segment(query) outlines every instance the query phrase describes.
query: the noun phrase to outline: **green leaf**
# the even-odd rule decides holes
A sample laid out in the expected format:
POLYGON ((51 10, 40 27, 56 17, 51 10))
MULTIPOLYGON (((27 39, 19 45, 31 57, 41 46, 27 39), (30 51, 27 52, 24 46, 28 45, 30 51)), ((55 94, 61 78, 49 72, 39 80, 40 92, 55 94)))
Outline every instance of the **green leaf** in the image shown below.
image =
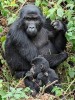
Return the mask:
POLYGON ((7 92, 2 89, 0 90, 0 94, 2 97, 2 99, 4 95, 5 96, 7 92))
POLYGON ((22 88, 17 88, 17 92, 23 91, 22 90, 22 88))
POLYGON ((72 8, 73 10, 74 6, 73 4, 67 4, 66 7, 70 7, 71 10, 72 8))
POLYGON ((43 1, 42 4, 43 6, 47 7, 48 3, 49 2, 43 1))
POLYGON ((25 97, 25 93, 23 91, 20 95, 21 98, 24 98, 25 97))
POLYGON ((4 80, 0 79, 0 83, 4 82, 2 81, 4 80))
POLYGON ((28 97, 25 93, 25 98, 28 99, 28 97))
POLYGON ((36 6, 39 6, 41 4, 41 0, 36 0, 35 3, 36 6))
POLYGON ((67 30, 69 31, 74 31, 75 29, 75 27, 71 27, 71 28, 67 30))
POLYGON ((15 99, 20 99, 20 94, 14 94, 15 99))
POLYGON ((75 11, 72 10, 65 10, 65 15, 69 21, 71 20, 73 12, 75 11))
POLYGON ((11 90, 13 94, 14 93, 16 92, 15 88, 11 87, 10 86, 10 92, 11 90))
POLYGON ((75 62, 75 56, 73 56, 69 59, 73 62, 75 62))
POLYGON ((57 96, 61 96, 63 92, 63 89, 59 87, 55 86, 52 90, 53 93, 54 91, 57 96))
POLYGON ((51 20, 55 20, 56 16, 56 8, 53 8, 49 10, 48 13, 47 18, 50 18, 51 20))
POLYGON ((68 32, 68 34, 67 35, 71 37, 72 37, 72 32, 68 32))
POLYGON ((17 17, 14 13, 11 18, 10 16, 7 20, 8 21, 8 25, 12 24, 16 19, 17 17))
POLYGON ((3 30, 3 27, 1 25, 0 27, 0 32, 4 31, 3 30))
POLYGON ((48 7, 42 7, 43 11, 43 14, 47 16, 48 12, 48 7))
POLYGON ((69 68, 69 76, 72 78, 74 78, 75 74, 75 69, 71 68, 69 68))
POLYGON ((11 7, 18 7, 18 4, 10 4, 12 5, 8 5, 11 7))
POLYGON ((7 16, 9 12, 9 10, 7 9, 3 9, 2 11, 1 9, 1 13, 3 16, 7 16))
POLYGON ((21 3, 24 3, 26 1, 24 0, 17 0, 21 3))
POLYGON ((2 85, 0 82, 0 87, 1 89, 2 85))
POLYGON ((2 43, 6 40, 6 36, 2 36, 1 39, 1 43, 2 43))
POLYGON ((56 8, 53 8, 49 10, 50 15, 53 15, 56 10, 56 8))
POLYGON ((58 0, 57 5, 59 5, 62 1, 63 0, 58 0))
POLYGON ((3 85, 2 84, 3 80, 0 80, 0 87, 1 89, 3 85))
POLYGON ((5 45, 6 39, 3 43, 2 41, 2 48, 5 53, 5 45))
POLYGON ((28 92, 32 90, 28 87, 27 87, 23 90, 26 92, 28 92))
POLYGON ((62 8, 58 8, 57 10, 57 14, 59 17, 63 17, 64 12, 62 8))

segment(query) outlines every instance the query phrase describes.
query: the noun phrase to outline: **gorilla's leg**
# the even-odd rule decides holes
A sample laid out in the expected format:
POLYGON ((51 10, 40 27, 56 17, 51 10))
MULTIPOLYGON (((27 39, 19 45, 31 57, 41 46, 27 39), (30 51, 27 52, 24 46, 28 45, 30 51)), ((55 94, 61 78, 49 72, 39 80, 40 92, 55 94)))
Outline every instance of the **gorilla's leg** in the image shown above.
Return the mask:
POLYGON ((26 86, 31 88, 33 90, 31 95, 34 96, 39 92, 40 88, 39 84, 35 78, 35 81, 34 81, 30 79, 26 78, 24 81, 24 82, 26 86))
POLYGON ((26 72, 29 70, 30 70, 31 65, 25 60, 21 57, 20 56, 17 52, 18 51, 14 50, 11 46, 6 52, 5 59, 6 57, 7 62, 11 72, 12 76, 15 76, 17 78, 23 78, 24 77, 26 72))
POLYGON ((16 79, 19 79, 25 77, 25 73, 26 75, 27 71, 16 71, 14 75, 16 79))
POLYGON ((25 79, 24 81, 25 85, 31 88, 32 89, 34 89, 34 85, 32 81, 33 80, 25 79))

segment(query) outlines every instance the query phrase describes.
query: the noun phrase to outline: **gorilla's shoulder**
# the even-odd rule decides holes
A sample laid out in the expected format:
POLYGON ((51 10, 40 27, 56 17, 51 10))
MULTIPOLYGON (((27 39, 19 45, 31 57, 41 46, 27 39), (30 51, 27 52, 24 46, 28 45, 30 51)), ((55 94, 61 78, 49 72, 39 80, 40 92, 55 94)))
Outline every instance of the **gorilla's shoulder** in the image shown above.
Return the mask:
POLYGON ((16 31, 18 29, 19 23, 19 19, 18 19, 15 21, 14 22, 10 27, 10 31, 16 31))
POLYGON ((50 31, 47 30, 49 29, 47 29, 43 27, 42 26, 41 32, 44 33, 48 34, 50 31))

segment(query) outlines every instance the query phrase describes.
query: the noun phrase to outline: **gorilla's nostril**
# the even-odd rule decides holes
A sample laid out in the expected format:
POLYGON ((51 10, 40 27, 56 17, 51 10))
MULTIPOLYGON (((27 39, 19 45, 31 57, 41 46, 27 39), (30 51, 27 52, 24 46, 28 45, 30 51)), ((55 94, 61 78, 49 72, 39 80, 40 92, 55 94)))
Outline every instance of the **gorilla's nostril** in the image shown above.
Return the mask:
POLYGON ((34 29, 34 27, 29 27, 30 29, 34 29))

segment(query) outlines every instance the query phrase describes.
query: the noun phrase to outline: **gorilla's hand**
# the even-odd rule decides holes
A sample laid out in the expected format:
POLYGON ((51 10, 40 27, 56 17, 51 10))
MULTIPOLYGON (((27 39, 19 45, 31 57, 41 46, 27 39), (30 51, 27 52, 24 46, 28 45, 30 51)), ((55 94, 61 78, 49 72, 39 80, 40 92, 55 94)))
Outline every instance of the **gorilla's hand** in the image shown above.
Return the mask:
POLYGON ((26 74, 26 77, 33 77, 33 73, 30 71, 29 70, 26 74))
POLYGON ((64 25, 61 21, 57 20, 53 21, 52 21, 51 25, 53 26, 56 31, 58 31, 63 30, 64 32, 64 25))

